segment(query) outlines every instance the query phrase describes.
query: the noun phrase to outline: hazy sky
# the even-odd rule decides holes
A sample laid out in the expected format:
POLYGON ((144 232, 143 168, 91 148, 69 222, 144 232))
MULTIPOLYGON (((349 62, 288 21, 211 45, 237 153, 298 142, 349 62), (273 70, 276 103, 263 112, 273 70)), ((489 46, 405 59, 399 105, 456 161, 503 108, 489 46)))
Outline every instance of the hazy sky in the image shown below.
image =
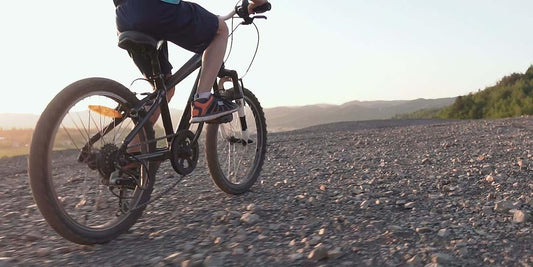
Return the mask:
MULTIPOLYGON (((265 107, 300 105, 323 103, 338 104, 354 100, 388 100, 449 97, 460 95, 490 86, 503 76, 515 72, 524 72, 533 62, 533 15, 533 0, 458 0, 438 1, 416 0, 334 0, 328 1, 272 0, 273 8, 268 20, 257 23, 261 33, 260 50, 251 71, 245 79, 245 85, 254 91, 265 107)), ((111 0, 83 1, 71 0, 29 1, 7 1, 0 10, 2 85, 0 90, 3 97, 0 112, 40 113, 55 94, 70 83, 82 78, 94 76, 108 77, 127 85, 141 75, 125 52, 117 47, 114 8, 111 0)), ((255 48, 256 37, 253 29, 241 27, 236 33, 232 60, 226 64, 242 73, 246 69, 255 48)), ((216 14, 224 14, 232 9, 235 0, 203 0, 197 2, 216 14)), ((189 80, 183 85, 178 87, 177 100, 171 103, 171 107, 182 108, 193 83, 189 80)), ((170 59, 176 68, 192 55, 172 45, 170 59)), ((138 91, 148 90, 145 84, 138 84, 133 87, 138 91)))

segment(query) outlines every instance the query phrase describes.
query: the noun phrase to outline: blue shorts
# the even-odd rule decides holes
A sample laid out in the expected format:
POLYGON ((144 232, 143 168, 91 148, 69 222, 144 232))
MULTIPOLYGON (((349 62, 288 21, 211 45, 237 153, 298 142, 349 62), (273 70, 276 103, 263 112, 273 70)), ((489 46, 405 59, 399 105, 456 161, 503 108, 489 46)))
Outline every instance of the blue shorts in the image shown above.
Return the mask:
MULTIPOLYGON (((167 40, 183 48, 195 53, 201 53, 207 48, 214 38, 218 30, 219 24, 218 17, 197 4, 183 1, 176 5, 157 0, 124 0, 116 7, 116 20, 117 28, 119 32, 127 31, 131 30, 138 31, 148 34, 159 40, 167 40)), ((167 74, 171 73, 172 66, 168 60, 168 49, 164 46, 160 55, 160 61, 163 74, 167 74)), ((133 59, 143 74, 151 73, 151 68, 149 63, 143 62, 133 59)))

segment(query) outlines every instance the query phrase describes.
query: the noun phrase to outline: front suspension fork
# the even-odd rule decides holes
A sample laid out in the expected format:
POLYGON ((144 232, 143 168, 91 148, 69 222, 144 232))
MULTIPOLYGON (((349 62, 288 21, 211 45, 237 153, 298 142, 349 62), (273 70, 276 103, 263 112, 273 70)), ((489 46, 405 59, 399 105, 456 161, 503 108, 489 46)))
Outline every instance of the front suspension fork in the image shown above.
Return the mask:
MULTIPOLYGON (((226 70, 223 65, 219 73, 220 79, 218 85, 218 90, 225 90, 224 85, 225 82, 233 82, 233 97, 236 103, 239 107, 238 112, 241 128, 242 136, 242 140, 249 140, 249 135, 248 128, 246 120, 245 108, 244 93, 244 86, 242 80, 238 78, 237 72, 233 70, 226 70)), ((224 138, 228 138, 228 136, 224 136, 224 138)))

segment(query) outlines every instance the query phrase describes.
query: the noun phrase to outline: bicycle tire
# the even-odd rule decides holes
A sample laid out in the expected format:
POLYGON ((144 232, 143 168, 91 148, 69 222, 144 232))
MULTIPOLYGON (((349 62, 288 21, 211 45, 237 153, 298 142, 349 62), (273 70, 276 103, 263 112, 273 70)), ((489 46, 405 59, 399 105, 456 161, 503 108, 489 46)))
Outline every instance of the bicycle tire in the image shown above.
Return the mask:
MULTIPOLYGON (((134 106, 139 101, 132 92, 119 83, 105 78, 89 78, 75 82, 64 89, 51 101, 42 114, 36 126, 31 145, 28 164, 28 171, 33 197, 41 213, 50 226, 60 235, 70 241, 81 244, 95 244, 108 242, 129 229, 141 216, 145 207, 141 207, 137 210, 116 215, 116 222, 106 222, 101 225, 90 227, 74 219, 74 215, 68 213, 66 202, 71 196, 60 199, 57 191, 60 186, 66 187, 59 178, 62 169, 51 165, 60 161, 53 158, 61 153, 71 155, 74 151, 66 149, 59 152, 54 149, 58 132, 66 130, 61 128, 67 115, 74 106, 93 96, 99 97, 104 96, 130 107, 134 106)), ((150 163, 144 166, 144 173, 150 176, 144 190, 136 188, 132 194, 132 203, 143 203, 149 200, 154 184, 156 167, 150 163)), ((143 127, 140 134, 142 151, 153 151, 155 145, 144 141, 154 139, 154 132, 152 126, 148 124, 143 127)), ((94 173, 86 166, 87 170, 80 169, 79 173, 87 172, 85 178, 94 173)), ((80 183, 71 182, 76 193, 80 183)), ((78 174, 71 173, 63 176, 74 177, 78 174)), ((73 164, 68 161, 73 166, 83 168, 83 166, 73 164)), ((88 212, 83 217, 86 222, 88 212)), ((97 202, 94 209, 99 210, 97 202)), ((124 129, 123 132, 129 132, 124 129)))
POLYGON ((267 140, 267 126, 263 110, 256 96, 249 89, 243 89, 245 105, 249 110, 246 114, 250 136, 254 136, 253 143, 236 143, 229 140, 242 133, 240 125, 240 119, 236 111, 233 115, 234 117, 231 123, 217 124, 208 124, 206 129, 205 144, 205 151, 207 164, 210 175, 214 183, 223 191, 229 194, 237 195, 247 192, 257 180, 260 174, 265 159, 267 140), (247 152, 252 152, 253 156, 252 160, 241 157, 237 159, 238 153, 244 154, 247 152), (244 166, 242 173, 239 167, 234 168, 235 165, 244 166), (225 133, 228 129, 232 136, 225 133), (243 179, 239 183, 235 179, 243 179), (235 162, 232 167, 231 161, 235 162), (218 138, 225 136, 225 138, 218 138))

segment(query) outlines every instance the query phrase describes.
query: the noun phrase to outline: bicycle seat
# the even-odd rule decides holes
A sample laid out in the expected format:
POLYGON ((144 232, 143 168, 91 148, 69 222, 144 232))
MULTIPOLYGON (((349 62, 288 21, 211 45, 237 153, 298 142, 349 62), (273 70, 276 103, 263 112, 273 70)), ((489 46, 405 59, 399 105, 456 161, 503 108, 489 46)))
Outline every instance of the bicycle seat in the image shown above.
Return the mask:
POLYGON ((158 46, 158 41, 154 38, 144 33, 136 31, 125 31, 120 33, 118 37, 119 41, 118 42, 118 46, 123 49, 130 51, 135 51, 139 50, 143 51, 151 51, 149 50, 155 51, 158 46))

